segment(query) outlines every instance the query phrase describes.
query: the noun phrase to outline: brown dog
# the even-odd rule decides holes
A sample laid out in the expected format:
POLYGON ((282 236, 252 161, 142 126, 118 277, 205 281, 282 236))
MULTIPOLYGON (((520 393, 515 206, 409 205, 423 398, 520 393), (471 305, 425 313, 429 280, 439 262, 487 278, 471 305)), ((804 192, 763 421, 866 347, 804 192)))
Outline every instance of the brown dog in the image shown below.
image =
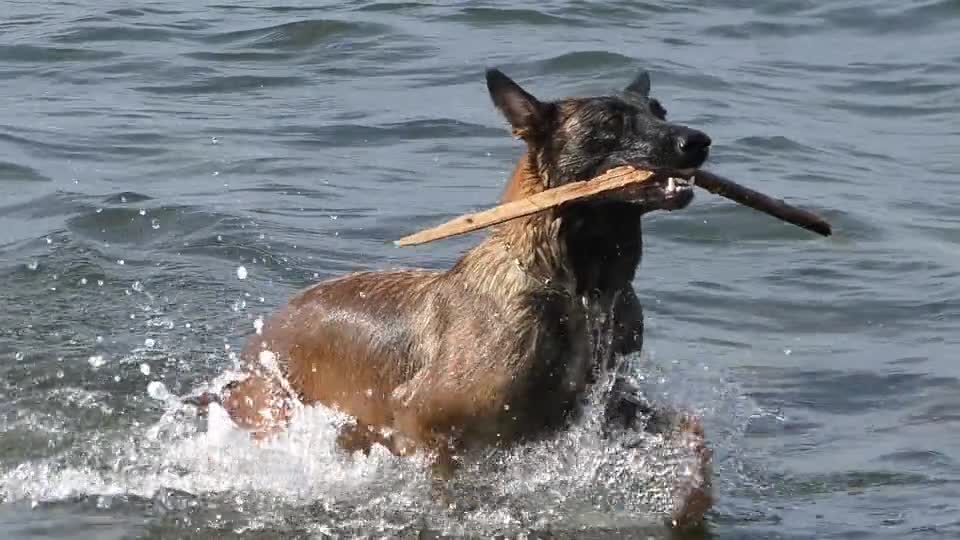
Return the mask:
MULTIPOLYGON (((349 414, 355 421, 342 429, 338 442, 347 450, 367 450, 377 442, 400 456, 426 450, 447 470, 461 453, 475 447, 504 446, 556 433, 575 417, 585 394, 601 373, 617 369, 619 355, 640 350, 642 342, 642 311, 631 285, 642 253, 640 217, 650 210, 683 208, 693 199, 691 187, 670 180, 648 186, 633 200, 607 199, 569 205, 503 224, 445 273, 415 270, 359 273, 319 283, 299 293, 250 339, 241 356, 246 378, 227 387, 219 399, 237 424, 262 437, 284 427, 295 403, 322 404, 349 414)), ((492 100, 527 146, 502 196, 505 201, 594 176, 621 164, 679 169, 699 167, 707 157, 710 139, 701 132, 666 122, 663 106, 649 95, 649 75, 642 74, 619 96, 540 102, 496 69, 485 76, 492 100)), ((622 380, 618 380, 606 417, 611 428, 640 426, 687 438, 702 454, 703 482, 679 489, 675 519, 698 522, 709 506, 709 456, 698 421, 656 409, 639 400, 622 380)))

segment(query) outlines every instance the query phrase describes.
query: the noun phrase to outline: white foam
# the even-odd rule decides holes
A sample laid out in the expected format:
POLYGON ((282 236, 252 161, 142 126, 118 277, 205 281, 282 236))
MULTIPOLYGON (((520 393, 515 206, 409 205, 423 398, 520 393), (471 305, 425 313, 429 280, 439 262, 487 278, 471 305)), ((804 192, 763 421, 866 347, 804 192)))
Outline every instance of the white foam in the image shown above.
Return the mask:
MULTIPOLYGON (((435 499, 425 461, 420 458, 397 458, 379 446, 368 455, 346 456, 335 447, 336 433, 346 417, 323 407, 302 407, 288 430, 268 442, 257 444, 234 424, 221 406, 212 403, 204 424, 198 424, 191 411, 161 381, 151 381, 145 393, 165 406, 165 413, 156 423, 117 434, 115 439, 98 442, 92 458, 61 457, 25 463, 0 475, 0 498, 10 501, 49 501, 69 498, 126 495, 166 501, 172 489, 183 497, 213 498, 217 504, 244 508, 251 518, 243 527, 272 527, 300 507, 322 508, 334 518, 317 527, 389 531, 420 524, 420 516, 431 527, 450 534, 479 534, 548 526, 578 527, 652 519, 669 509, 671 490, 690 463, 687 450, 669 440, 650 435, 637 436, 635 449, 626 448, 626 440, 604 440, 600 434, 600 417, 595 408, 589 409, 582 422, 554 438, 507 452, 491 452, 465 467, 451 483, 459 506, 454 509, 435 499)), ((228 372, 209 384, 212 390, 237 376, 228 372)), ((653 380, 670 380, 669 374, 648 370, 653 380)), ((602 388, 590 397, 593 405, 602 401, 602 388)))

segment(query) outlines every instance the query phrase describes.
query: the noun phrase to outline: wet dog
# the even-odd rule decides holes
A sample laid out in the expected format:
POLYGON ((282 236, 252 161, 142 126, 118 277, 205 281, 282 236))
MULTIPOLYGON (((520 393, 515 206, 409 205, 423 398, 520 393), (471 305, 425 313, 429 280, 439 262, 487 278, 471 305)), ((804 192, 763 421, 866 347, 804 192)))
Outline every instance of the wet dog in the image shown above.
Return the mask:
MULTIPOLYGON (((261 438, 284 428, 297 404, 322 404, 348 414, 354 421, 342 428, 337 442, 344 450, 366 450, 379 443, 398 455, 427 452, 442 471, 452 471, 462 453, 478 447, 504 447, 554 434, 576 419, 590 386, 617 370, 622 356, 642 349, 643 313, 632 285, 642 252, 641 216, 650 211, 682 209, 693 199, 691 186, 671 179, 653 183, 628 198, 608 198, 571 204, 502 224, 444 273, 418 270, 357 273, 319 283, 297 294, 250 338, 241 356, 245 379, 229 384, 217 398, 237 424, 261 438)), ((641 73, 620 95, 540 101, 498 70, 488 70, 486 80, 490 97, 526 147, 502 195, 504 202, 596 175, 619 165, 683 169, 699 167, 707 157, 711 140, 705 133, 666 121, 666 110, 650 93, 650 76, 641 73)), ((697 419, 648 404, 621 377, 617 377, 606 412, 607 429, 645 429, 686 440, 700 454, 698 479, 678 488, 674 518, 679 522, 698 522, 710 505, 709 454, 697 419)))

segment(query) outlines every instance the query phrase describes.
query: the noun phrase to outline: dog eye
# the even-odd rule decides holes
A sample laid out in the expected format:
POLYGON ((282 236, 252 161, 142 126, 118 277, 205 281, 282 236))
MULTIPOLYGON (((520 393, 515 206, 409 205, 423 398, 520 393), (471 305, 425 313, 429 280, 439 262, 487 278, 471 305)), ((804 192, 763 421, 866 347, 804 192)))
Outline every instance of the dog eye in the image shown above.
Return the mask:
POLYGON ((622 136, 624 129, 624 119, 619 115, 610 116, 605 122, 604 128, 604 135, 605 135, 611 138, 618 138, 622 136))
POLYGON ((659 101, 655 99, 651 99, 649 102, 649 106, 651 113, 662 120, 665 120, 667 113, 666 109, 662 105, 659 101))

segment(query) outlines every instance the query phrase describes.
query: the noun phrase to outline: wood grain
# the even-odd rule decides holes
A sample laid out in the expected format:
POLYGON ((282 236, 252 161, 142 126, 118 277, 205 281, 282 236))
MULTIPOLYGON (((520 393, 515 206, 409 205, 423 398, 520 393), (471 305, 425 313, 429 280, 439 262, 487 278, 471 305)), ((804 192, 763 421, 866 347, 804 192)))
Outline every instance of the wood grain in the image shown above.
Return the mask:
POLYGON ((463 234, 529 215, 570 202, 633 187, 653 179, 657 176, 654 172, 636 169, 632 167, 626 166, 612 169, 601 175, 586 181, 575 182, 541 192, 525 198, 513 201, 479 212, 460 216, 440 225, 412 234, 394 242, 397 246, 411 246, 463 234))
MULTIPOLYGON (((460 216, 440 225, 406 236, 394 242, 397 246, 411 246, 468 233, 579 200, 626 191, 652 181, 670 176, 687 178, 691 175, 674 171, 651 171, 625 166, 613 169, 589 180, 571 183, 478 212, 460 216)), ((692 174, 695 185, 710 192, 824 236, 831 236, 832 226, 820 216, 764 194, 707 171, 698 170, 692 174)))

